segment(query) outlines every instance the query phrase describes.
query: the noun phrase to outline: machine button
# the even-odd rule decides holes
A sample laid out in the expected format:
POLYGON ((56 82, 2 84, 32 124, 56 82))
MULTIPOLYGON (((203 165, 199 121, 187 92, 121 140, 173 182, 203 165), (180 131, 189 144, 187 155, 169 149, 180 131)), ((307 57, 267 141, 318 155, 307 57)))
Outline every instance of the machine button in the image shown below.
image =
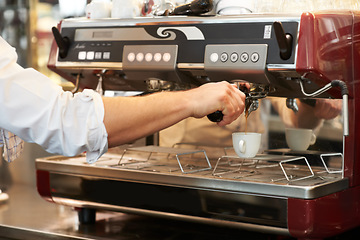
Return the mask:
POLYGON ((216 53, 212 53, 210 56, 210 61, 214 63, 216 63, 218 61, 219 57, 220 56, 216 53))
POLYGON ((259 60, 260 57, 258 53, 256 52, 252 54, 251 57, 251 61, 255 63, 259 60))
POLYGON ((104 52, 103 55, 103 59, 110 59, 110 52, 104 52))
POLYGON ((169 53, 164 53, 163 55, 163 59, 165 62, 169 62, 171 58, 171 54, 169 53))
POLYGON ((134 55, 136 54, 132 52, 128 54, 127 58, 129 62, 133 62, 134 61, 136 56, 134 55))
POLYGON ((102 52, 95 52, 95 59, 101 59, 102 57, 102 52))
POLYGON ((89 51, 88 53, 87 51, 86 59, 89 60, 93 60, 95 55, 95 52, 93 51, 89 51))
POLYGON ((244 63, 248 61, 249 57, 250 56, 246 53, 242 53, 240 57, 240 60, 244 63))
POLYGON ((86 51, 80 51, 78 54, 78 59, 81 60, 85 60, 86 58, 86 51))
POLYGON ((160 62, 162 58, 162 55, 159 53, 155 53, 154 55, 154 59, 156 62, 160 62))
POLYGON ((144 58, 144 54, 143 53, 139 53, 136 55, 136 59, 138 62, 142 62, 144 58))
POLYGON ((146 52, 145 57, 146 62, 151 62, 153 58, 153 55, 151 53, 147 53, 146 52))
POLYGON ((233 62, 237 62, 239 58, 238 54, 236 53, 232 53, 230 56, 230 60, 233 62))
POLYGON ((226 62, 228 59, 228 54, 227 53, 223 53, 220 55, 220 59, 222 62, 226 62))

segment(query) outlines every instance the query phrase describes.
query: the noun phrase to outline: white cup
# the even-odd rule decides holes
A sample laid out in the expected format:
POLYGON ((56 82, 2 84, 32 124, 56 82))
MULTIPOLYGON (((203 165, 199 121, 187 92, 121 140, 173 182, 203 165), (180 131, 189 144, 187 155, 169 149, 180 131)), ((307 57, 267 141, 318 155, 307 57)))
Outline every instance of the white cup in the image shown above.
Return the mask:
POLYGON ((286 128, 285 131, 286 140, 287 144, 291 150, 296 151, 306 151, 310 145, 313 145, 316 141, 316 136, 314 133, 312 129, 292 128, 286 128))
POLYGON ((219 0, 216 6, 216 13, 220 15, 236 15, 253 12, 254 8, 254 4, 253 1, 245 0, 219 0))
POLYGON ((129 18, 138 17, 140 14, 139 4, 138 1, 130 0, 113 0, 111 15, 112 18, 129 18))
POLYGON ((261 0, 256 0, 255 2, 254 13, 277 13, 282 12, 282 0, 277 1, 261 0))
POLYGON ((255 157, 259 150, 261 143, 261 134, 259 133, 253 133, 237 132, 232 134, 232 136, 233 146, 236 153, 240 158, 250 158, 255 157))
POLYGON ((93 19, 108 18, 111 16, 111 8, 112 4, 111 1, 107 0, 92 0, 86 7, 85 9, 86 13, 86 17, 89 19, 93 19))

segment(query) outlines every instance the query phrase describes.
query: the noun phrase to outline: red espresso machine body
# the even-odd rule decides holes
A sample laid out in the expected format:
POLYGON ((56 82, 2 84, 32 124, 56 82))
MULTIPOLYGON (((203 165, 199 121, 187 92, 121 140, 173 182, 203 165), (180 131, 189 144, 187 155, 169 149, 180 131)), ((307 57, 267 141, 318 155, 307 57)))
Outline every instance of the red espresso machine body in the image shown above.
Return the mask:
POLYGON ((342 14, 338 17, 334 17, 333 13, 322 13, 319 15, 306 13, 302 15, 302 22, 299 33, 298 57, 296 70, 301 74, 307 73, 308 75, 324 76, 323 80, 328 81, 335 79, 339 79, 346 82, 349 92, 349 135, 344 138, 344 176, 349 179, 349 189, 318 199, 310 200, 288 199, 288 222, 290 231, 292 236, 302 238, 322 238, 332 236, 340 233, 359 225, 360 220, 359 205, 359 184, 360 170, 358 165, 359 153, 355 150, 359 147, 357 137, 359 133, 359 115, 357 109, 359 105, 359 98, 356 93, 359 91, 359 78, 360 42, 360 21, 358 13, 342 14))
MULTIPOLYGON (((336 235, 360 225, 360 173, 358 144, 360 113, 356 108, 360 103, 357 94, 360 82, 359 66, 360 42, 360 12, 345 11, 304 13, 300 16, 255 15, 223 17, 219 16, 201 17, 166 17, 131 20, 64 20, 59 26, 62 37, 70 39, 70 57, 59 58, 59 48, 53 44, 49 60, 49 68, 83 88, 96 88, 100 74, 104 90, 145 91, 155 84, 157 89, 163 90, 169 86, 158 79, 170 80, 170 88, 174 89, 194 87, 210 81, 242 79, 255 84, 270 86, 266 96, 293 98, 305 98, 298 83, 303 80, 306 91, 313 92, 334 80, 344 81, 349 91, 348 102, 348 135, 344 136, 340 171, 328 171, 323 179, 334 179, 323 182, 313 176, 297 181, 289 180, 286 172, 282 172, 286 179, 276 180, 262 180, 245 177, 235 180, 219 179, 212 161, 208 161, 211 170, 204 168, 202 172, 211 171, 211 176, 183 171, 180 175, 140 172, 130 168, 118 172, 119 168, 111 169, 104 162, 113 160, 107 156, 95 166, 80 164, 79 159, 53 158, 37 160, 38 191, 47 201, 83 208, 94 208, 143 214, 246 229, 288 235, 301 239, 320 239, 336 235), (169 198, 178 191, 189 196, 184 202, 193 202, 193 195, 201 199, 199 208, 191 209, 180 204, 163 209, 157 205, 149 206, 145 203, 133 204, 97 198, 85 190, 92 185, 99 187, 102 183, 106 186, 100 193, 106 196, 106 191, 113 187, 128 189, 125 185, 131 183, 131 188, 150 189, 159 194, 168 191, 170 195, 158 196, 169 198), (265 211, 269 207, 265 201, 278 206, 273 209, 276 213, 268 220, 260 216, 238 216, 228 211, 228 216, 219 210, 226 205, 256 206, 265 211), (156 65, 134 63, 130 56, 139 53, 170 53, 170 60, 156 65), (281 47, 275 31, 277 22, 285 32, 293 37, 289 57, 280 57, 281 47), (258 60, 250 64, 225 62, 225 57, 242 60, 242 52, 248 52, 251 58, 253 53, 259 53, 258 60), (103 58, 96 60, 96 51, 103 53, 103 58), (60 188, 73 190, 74 196, 60 188), (89 41, 88 36, 95 38, 95 42, 89 41), (97 50, 86 50, 97 45, 97 50), (243 34, 247 28, 250 35, 243 34), (216 55, 220 60, 214 61, 216 55), (232 53, 238 53, 238 58, 232 53)), ((317 97, 324 98, 341 98, 341 90, 333 88, 317 97)), ((146 153, 158 152, 173 154, 174 150, 155 147, 140 149, 146 153)), ((131 193, 137 200, 142 194, 131 193)), ((183 152, 174 151, 176 156, 180 156, 183 152)), ((122 153, 119 162, 124 161, 122 153)), ((321 170, 314 175, 323 174, 321 170)))

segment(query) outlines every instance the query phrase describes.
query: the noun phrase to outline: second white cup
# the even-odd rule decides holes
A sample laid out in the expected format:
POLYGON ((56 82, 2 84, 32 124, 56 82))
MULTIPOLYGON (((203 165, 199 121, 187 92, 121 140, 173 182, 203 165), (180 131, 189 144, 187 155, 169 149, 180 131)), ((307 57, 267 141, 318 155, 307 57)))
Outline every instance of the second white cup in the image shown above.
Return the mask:
POLYGON ((140 11, 138 1, 132 0, 112 0, 112 4, 111 17, 114 18, 132 18, 137 17, 140 15, 140 11))
POLYGON ((313 145, 316 141, 316 136, 314 133, 312 129, 292 128, 286 128, 285 131, 285 135, 287 144, 291 150, 296 151, 303 151, 307 150, 310 145, 313 145))
POLYGON ((261 134, 259 133, 253 133, 237 132, 232 134, 232 136, 233 146, 236 153, 240 158, 250 158, 255 157, 258 152, 260 148, 261 142, 261 134))
POLYGON ((216 13, 220 15, 237 15, 254 12, 253 11, 254 7, 253 1, 243 0, 221 0, 217 2, 216 9, 216 13))
POLYGON ((111 15, 111 8, 112 4, 111 1, 107 0, 92 0, 86 7, 85 12, 86 10, 86 16, 88 19, 92 19, 109 18, 111 15))

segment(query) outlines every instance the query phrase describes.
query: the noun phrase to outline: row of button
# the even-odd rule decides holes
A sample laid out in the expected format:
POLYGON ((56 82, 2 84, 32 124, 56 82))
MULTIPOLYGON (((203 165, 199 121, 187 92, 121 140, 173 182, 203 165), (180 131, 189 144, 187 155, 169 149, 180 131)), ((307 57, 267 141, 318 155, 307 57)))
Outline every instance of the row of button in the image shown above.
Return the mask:
POLYGON ((78 54, 78 59, 81 60, 91 60, 98 59, 96 60, 105 59, 110 59, 110 52, 104 52, 86 51, 80 51, 78 54))
POLYGON ((245 63, 249 61, 250 58, 251 62, 255 63, 259 60, 260 56, 257 52, 252 53, 249 57, 249 55, 247 52, 243 52, 240 56, 235 52, 229 55, 225 52, 221 54, 220 53, 220 57, 218 53, 212 53, 210 56, 210 61, 214 63, 216 63, 220 58, 220 61, 225 63, 226 62, 230 59, 230 61, 234 63, 238 61, 240 57, 240 61, 244 63, 245 63))
POLYGON ((145 60, 147 62, 151 62, 153 59, 155 62, 159 62, 163 60, 165 62, 169 62, 171 59, 171 55, 170 53, 166 53, 160 54, 162 53, 157 53, 151 54, 153 53, 149 53, 143 54, 145 53, 138 53, 136 54, 132 52, 128 54, 127 59, 130 62, 134 62, 135 60, 139 62, 141 62, 145 60))

